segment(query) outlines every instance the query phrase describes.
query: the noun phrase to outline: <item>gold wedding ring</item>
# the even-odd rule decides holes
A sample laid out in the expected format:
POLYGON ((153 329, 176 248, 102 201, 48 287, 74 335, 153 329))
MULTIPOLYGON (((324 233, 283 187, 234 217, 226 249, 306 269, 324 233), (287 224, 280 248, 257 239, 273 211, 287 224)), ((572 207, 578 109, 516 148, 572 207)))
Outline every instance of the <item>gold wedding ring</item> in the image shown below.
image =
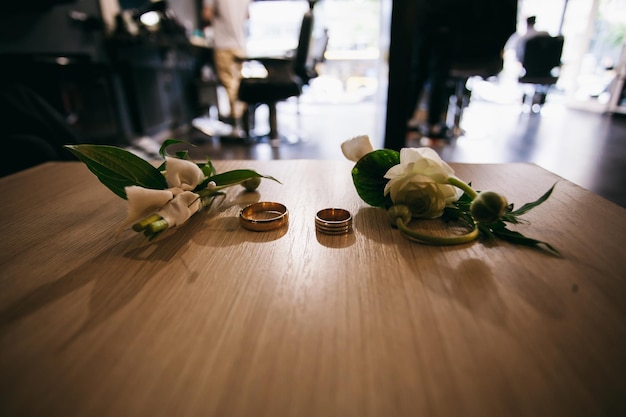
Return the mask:
POLYGON ((339 208, 327 208, 317 212, 315 220, 316 230, 321 233, 332 235, 346 234, 351 230, 352 224, 352 217, 349 211, 339 208))
POLYGON ((288 223, 288 209, 282 204, 274 202, 258 202, 248 206, 241 210, 239 218, 241 224, 245 229, 259 232, 272 230, 280 228, 288 223))

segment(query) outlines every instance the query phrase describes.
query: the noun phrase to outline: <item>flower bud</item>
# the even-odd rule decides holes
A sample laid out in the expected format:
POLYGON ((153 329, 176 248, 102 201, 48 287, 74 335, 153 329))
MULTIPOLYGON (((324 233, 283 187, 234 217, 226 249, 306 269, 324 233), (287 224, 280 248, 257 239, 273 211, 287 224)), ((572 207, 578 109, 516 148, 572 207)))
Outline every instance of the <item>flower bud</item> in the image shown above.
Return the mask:
POLYGON ((470 206, 470 213, 476 222, 484 224, 490 224, 495 222, 501 218, 505 214, 508 204, 508 203, 505 197, 495 192, 487 191, 479 194, 475 200, 473 200, 470 206))
POLYGON ((362 157, 371 152, 374 151, 373 147, 370 141, 369 136, 365 135, 360 135, 346 141, 341 144, 341 149, 345 157, 349 160, 355 162, 359 161, 362 157))
POLYGON ((396 227, 397 219, 401 219, 406 225, 411 221, 412 215, 410 209, 405 205, 393 205, 387 212, 388 220, 390 224, 394 227, 396 227))
POLYGON ((248 191, 253 191, 257 189, 261 182, 261 178, 259 177, 252 177, 245 180, 241 183, 244 188, 248 191))

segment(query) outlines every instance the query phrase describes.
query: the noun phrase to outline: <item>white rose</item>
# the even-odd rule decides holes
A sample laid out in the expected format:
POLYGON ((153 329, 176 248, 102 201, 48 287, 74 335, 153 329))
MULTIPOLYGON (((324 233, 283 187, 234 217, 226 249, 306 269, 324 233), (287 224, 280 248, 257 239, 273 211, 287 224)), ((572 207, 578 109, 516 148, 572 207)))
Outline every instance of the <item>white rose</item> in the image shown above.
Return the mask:
POLYGON ((455 201, 462 195, 462 191, 448 183, 448 178, 454 175, 452 168, 442 160, 436 152, 430 148, 403 148, 400 152, 400 164, 396 165, 388 170, 384 177, 389 180, 384 189, 385 196, 389 193, 394 204, 403 204, 408 206, 413 216, 419 218, 436 218, 441 216, 446 205, 455 201))

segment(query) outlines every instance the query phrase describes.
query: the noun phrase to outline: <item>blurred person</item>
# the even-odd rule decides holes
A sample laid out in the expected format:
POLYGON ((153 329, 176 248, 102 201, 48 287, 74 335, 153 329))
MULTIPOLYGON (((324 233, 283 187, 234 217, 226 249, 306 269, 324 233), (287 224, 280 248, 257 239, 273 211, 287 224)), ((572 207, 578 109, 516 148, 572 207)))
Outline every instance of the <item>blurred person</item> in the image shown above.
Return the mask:
POLYGON ((514 33, 511 37, 507 43, 506 48, 509 49, 514 49, 516 58, 521 64, 523 61, 526 43, 528 40, 538 36, 549 36, 549 33, 545 31, 539 31, 535 28, 536 22, 536 16, 531 16, 526 19, 526 32, 522 35, 517 34, 519 33, 514 33))
POLYGON ((441 116, 447 107, 446 85, 452 65, 454 48, 455 28, 459 25, 454 21, 458 16, 450 11, 454 1, 420 1, 416 11, 412 42, 411 71, 411 83, 409 87, 408 118, 407 124, 409 124, 420 101, 423 92, 428 86, 427 111, 427 126, 425 135, 431 138, 445 138, 449 136, 448 129, 441 116))
POLYGON ((226 89, 228 96, 230 108, 230 116, 224 120, 240 131, 241 121, 244 111, 244 104, 238 101, 238 91, 241 78, 242 64, 241 58, 245 56, 246 37, 245 26, 249 16, 249 5, 251 0, 203 0, 202 19, 213 27, 214 41, 214 63, 217 76, 220 82, 226 89))

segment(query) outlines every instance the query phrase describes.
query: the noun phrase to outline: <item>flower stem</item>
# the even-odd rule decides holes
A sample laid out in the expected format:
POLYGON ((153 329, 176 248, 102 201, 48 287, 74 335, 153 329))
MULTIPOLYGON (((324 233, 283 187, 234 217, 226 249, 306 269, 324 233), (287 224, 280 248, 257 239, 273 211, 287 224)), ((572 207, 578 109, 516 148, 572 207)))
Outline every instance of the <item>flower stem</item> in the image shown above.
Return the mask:
POLYGON ((467 184, 455 177, 449 177, 448 179, 448 183, 459 188, 465 192, 471 200, 473 200, 477 197, 478 193, 474 190, 467 184))
POLYGON ((404 237, 410 240, 417 241, 420 243, 427 243, 437 245, 454 245, 467 243, 476 239, 479 235, 478 227, 474 224, 470 232, 459 236, 434 236, 418 232, 407 227, 407 226, 402 218, 398 217, 396 220, 396 225, 404 237))
POLYGON ((149 224, 146 228, 145 233, 151 234, 153 235, 161 232, 167 229, 169 226, 166 220, 162 219, 153 222, 149 224))
POLYGON ((156 221, 162 220, 162 217, 156 214, 153 214, 136 223, 132 226, 132 229, 136 232, 140 232, 147 228, 150 224, 156 221))

